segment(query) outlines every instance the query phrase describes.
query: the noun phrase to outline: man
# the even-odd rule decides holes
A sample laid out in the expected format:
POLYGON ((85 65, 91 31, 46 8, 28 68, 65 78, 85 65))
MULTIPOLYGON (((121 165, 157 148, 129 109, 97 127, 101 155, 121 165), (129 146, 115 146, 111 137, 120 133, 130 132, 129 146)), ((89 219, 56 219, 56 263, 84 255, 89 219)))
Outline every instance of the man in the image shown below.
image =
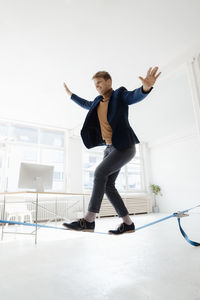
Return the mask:
POLYGON ((94 183, 91 197, 88 208, 88 211, 85 217, 74 222, 70 223, 63 223, 64 226, 73 230, 94 231, 95 227, 95 215, 99 212, 104 193, 111 202, 119 216, 123 219, 123 223, 115 230, 109 230, 109 234, 120 234, 134 232, 135 226, 131 219, 122 199, 115 186, 115 182, 121 168, 133 158, 135 154, 135 144, 139 143, 138 139, 130 125, 128 119, 128 106, 143 100, 151 91, 155 82, 161 73, 156 74, 159 67, 149 68, 145 78, 139 77, 142 82, 142 87, 129 92, 125 87, 121 87, 115 90, 112 89, 112 79, 109 73, 104 71, 97 72, 92 78, 99 95, 92 101, 85 100, 76 95, 71 92, 64 82, 64 86, 66 91, 73 101, 82 107, 89 110, 81 131, 81 136, 84 143, 87 148, 91 148, 97 146, 106 145, 103 161, 97 167, 94 174, 94 183))

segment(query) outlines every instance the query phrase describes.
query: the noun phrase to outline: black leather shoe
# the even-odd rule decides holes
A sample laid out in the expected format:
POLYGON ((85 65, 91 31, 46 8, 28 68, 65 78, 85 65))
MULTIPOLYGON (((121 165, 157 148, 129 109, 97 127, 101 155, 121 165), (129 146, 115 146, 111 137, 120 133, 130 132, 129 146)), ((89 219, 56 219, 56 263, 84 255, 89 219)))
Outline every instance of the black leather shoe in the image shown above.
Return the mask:
POLYGON ((117 235, 125 233, 130 233, 135 232, 135 226, 133 222, 131 225, 127 225, 126 223, 121 223, 123 224, 120 224, 118 228, 115 230, 109 230, 108 234, 109 232, 109 234, 113 234, 117 235))
POLYGON ((82 218, 77 221, 75 221, 71 223, 63 223, 63 227, 64 226, 71 230, 81 231, 90 232, 94 232, 95 224, 95 222, 89 222, 87 221, 83 218, 82 218))

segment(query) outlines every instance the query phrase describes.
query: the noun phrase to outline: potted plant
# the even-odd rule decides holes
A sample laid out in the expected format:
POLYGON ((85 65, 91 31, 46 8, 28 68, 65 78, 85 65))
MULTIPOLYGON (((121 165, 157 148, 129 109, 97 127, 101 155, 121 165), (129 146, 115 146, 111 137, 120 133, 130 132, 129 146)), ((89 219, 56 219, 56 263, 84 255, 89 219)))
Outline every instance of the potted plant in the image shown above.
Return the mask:
POLYGON ((159 212, 159 207, 157 206, 156 197, 159 193, 162 197, 161 189, 160 186, 152 184, 151 183, 150 188, 154 196, 154 201, 153 212, 159 212))

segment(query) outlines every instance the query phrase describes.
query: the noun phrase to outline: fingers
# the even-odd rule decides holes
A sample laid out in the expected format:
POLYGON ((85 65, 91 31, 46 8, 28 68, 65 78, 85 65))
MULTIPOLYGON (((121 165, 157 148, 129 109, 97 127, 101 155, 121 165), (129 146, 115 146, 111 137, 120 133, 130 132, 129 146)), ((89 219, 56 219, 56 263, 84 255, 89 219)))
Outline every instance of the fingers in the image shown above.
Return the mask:
POLYGON ((158 74, 158 75, 155 76, 156 80, 158 78, 161 73, 160 71, 158 74))
POLYGON ((139 75, 139 78, 143 83, 144 79, 144 78, 140 76, 139 75))
POLYGON ((72 93, 69 89, 65 83, 65 81, 63 84, 66 91, 69 96, 71 97, 72 93))
POLYGON ((152 69, 152 67, 150 67, 147 73, 147 76, 155 76, 156 80, 158 77, 161 73, 161 71, 157 76, 156 73, 158 71, 158 67, 157 66, 152 69))
POLYGON ((158 69, 158 67, 156 67, 152 70, 151 75, 153 75, 153 77, 156 73, 158 69))
POLYGON ((67 92, 69 91, 69 89, 65 83, 64 81, 64 87, 67 92))
POLYGON ((152 67, 150 67, 147 73, 147 76, 150 75, 152 67))

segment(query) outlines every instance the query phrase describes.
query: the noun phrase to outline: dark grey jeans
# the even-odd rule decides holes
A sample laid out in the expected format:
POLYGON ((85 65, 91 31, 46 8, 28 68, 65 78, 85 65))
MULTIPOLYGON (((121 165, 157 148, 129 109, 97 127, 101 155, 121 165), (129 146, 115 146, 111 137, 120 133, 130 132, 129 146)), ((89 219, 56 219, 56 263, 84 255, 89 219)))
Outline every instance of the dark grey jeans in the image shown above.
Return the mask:
POLYGON ((98 213, 100 209, 104 194, 105 192, 107 197, 114 207, 119 217, 127 216, 128 211, 124 204, 124 203, 115 186, 115 182, 121 168, 127 163, 135 156, 136 151, 135 144, 131 147, 124 150, 119 151, 112 145, 107 145, 104 151, 104 156, 103 160, 97 167, 94 174, 94 181, 92 193, 88 208, 88 211, 98 213))

